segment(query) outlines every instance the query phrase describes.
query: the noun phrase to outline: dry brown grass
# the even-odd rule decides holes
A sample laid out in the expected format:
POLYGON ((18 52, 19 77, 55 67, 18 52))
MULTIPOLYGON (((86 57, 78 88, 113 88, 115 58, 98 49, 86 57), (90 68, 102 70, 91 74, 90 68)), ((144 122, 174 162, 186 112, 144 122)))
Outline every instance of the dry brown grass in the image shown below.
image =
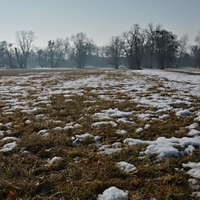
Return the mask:
MULTIPOLYGON (((174 199, 186 200, 191 199, 199 199, 191 196, 193 189, 189 187, 188 181, 189 176, 181 170, 183 162, 197 161, 200 154, 200 150, 196 149, 193 156, 183 156, 179 158, 169 158, 159 163, 155 162, 156 155, 152 155, 141 158, 139 154, 144 151, 147 145, 143 144, 137 145, 133 147, 122 146, 122 150, 109 155, 98 154, 98 148, 94 142, 93 138, 88 138, 82 141, 82 146, 75 146, 72 141, 72 136, 83 134, 87 132, 95 136, 101 136, 101 144, 111 144, 116 141, 121 142, 128 137, 138 138, 144 140, 154 140, 160 136, 169 137, 181 137, 186 136, 188 130, 184 128, 193 122, 195 116, 191 116, 186 118, 178 118, 173 111, 168 112, 170 118, 167 120, 143 121, 135 115, 126 118, 137 123, 133 126, 119 123, 118 127, 107 126, 97 128, 91 127, 91 124, 97 121, 92 115, 97 112, 111 108, 117 108, 122 111, 134 111, 138 114, 156 110, 156 108, 150 107, 137 107, 138 103, 132 101, 128 95, 120 92, 114 93, 112 87, 108 88, 106 95, 114 95, 114 98, 110 100, 100 99, 98 93, 90 92, 94 89, 92 87, 84 88, 84 95, 73 94, 72 101, 66 101, 65 92, 58 94, 52 94, 49 99, 50 105, 44 103, 38 104, 39 110, 31 114, 22 113, 20 110, 14 110, 12 115, 6 115, 4 109, 7 105, 4 101, 0 102, 0 121, 3 125, 0 130, 5 132, 5 136, 10 136, 17 137, 17 147, 11 151, 0 154, 0 199, 4 199, 8 191, 12 190, 16 190, 19 198, 26 200, 30 199, 47 200, 61 199, 78 200, 96 200, 98 195, 110 186, 114 186, 129 191, 129 199, 139 200, 140 199, 144 200, 152 198, 169 200, 174 199), (116 162, 122 161, 122 160, 133 164, 138 168, 135 173, 127 174, 123 172, 116 166, 116 162), (70 122, 81 124, 81 128, 65 130, 55 130, 56 127, 63 127, 70 122), (140 127, 144 127, 146 123, 152 124, 149 129, 144 130, 142 134, 136 133, 135 130, 140 127), (63 158, 51 165, 47 165, 48 160, 56 156, 63 158), (127 131, 128 135, 122 135, 116 134, 117 129, 123 129, 127 131), (49 135, 45 136, 37 133, 40 131, 46 129, 49 135), (12 126, 9 129, 5 124, 13 122, 12 126), (44 118, 35 118, 39 114, 44 114, 44 118), (27 119, 32 120, 31 124, 26 123, 27 119), (6 132, 7 130, 11 130, 11 134, 6 132), (115 101, 120 99, 124 102, 115 101)), ((63 80, 73 80, 83 77, 87 77, 91 75, 100 76, 103 72, 97 71, 83 71, 63 72, 62 75, 63 80)), ((23 100, 30 101, 29 105, 32 109, 37 101, 37 91, 30 91, 28 96, 23 98, 23 100)), ((126 77, 118 72, 112 72, 106 78, 121 81, 126 77)), ((151 96, 151 94, 159 92, 156 87, 151 87, 143 96, 151 96)), ((58 80, 44 82, 42 86, 50 85, 51 88, 56 85, 58 80)), ((193 106, 199 109, 199 98, 195 97, 193 106)), ((151 79, 146 78, 148 82, 157 82, 155 77, 151 79)), ((10 81, 3 84, 13 86, 14 82, 10 81)), ((20 76, 24 76, 23 72, 14 72, 20 76)), ((47 78, 54 76, 51 74, 43 75, 47 78)), ((160 95, 167 96, 169 92, 164 92, 160 95)), ((179 107, 188 108, 186 105, 178 105, 179 107)), ((101 92, 101 86, 95 90, 101 92)), ((164 87, 160 82, 159 87, 164 87)), ((4 144, 1 140, 0 147, 4 144)), ((28 82, 24 86, 30 86, 28 82)), ((160 113, 155 117, 159 118, 160 113)), ((37 80, 35 76, 32 80, 37 80)), ((170 91, 170 94, 175 91, 170 91)))

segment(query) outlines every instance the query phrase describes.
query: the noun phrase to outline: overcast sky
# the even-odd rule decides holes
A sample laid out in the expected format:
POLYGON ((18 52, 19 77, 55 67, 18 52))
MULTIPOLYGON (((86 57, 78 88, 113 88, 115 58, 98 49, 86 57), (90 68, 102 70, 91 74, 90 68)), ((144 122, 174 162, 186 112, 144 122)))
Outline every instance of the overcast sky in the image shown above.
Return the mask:
POLYGON ((187 33, 189 34, 189 40, 190 44, 194 44, 194 39, 200 29, 200 0, 0 0, 0 41, 15 42, 15 32, 22 30, 30 30, 34 31, 37 38, 34 45, 41 46, 46 46, 48 40, 57 38, 58 37, 65 38, 77 33, 82 32, 86 33, 88 37, 93 38, 96 44, 100 46, 106 44, 112 35, 119 35, 123 32, 130 29, 131 25, 138 23, 144 28, 152 21, 154 25, 161 24, 166 29, 172 32, 180 37, 187 33))

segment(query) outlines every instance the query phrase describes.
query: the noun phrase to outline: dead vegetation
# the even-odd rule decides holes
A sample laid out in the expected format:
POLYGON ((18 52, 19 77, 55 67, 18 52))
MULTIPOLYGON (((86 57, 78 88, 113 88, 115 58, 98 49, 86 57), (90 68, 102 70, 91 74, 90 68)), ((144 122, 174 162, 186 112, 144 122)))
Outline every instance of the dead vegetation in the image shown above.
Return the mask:
MULTIPOLYGON (((186 136, 188 130, 184 127, 188 126, 193 122, 195 115, 185 118, 178 118, 175 114, 173 110, 168 112, 169 119, 165 120, 159 118, 163 113, 152 114, 158 109, 154 107, 140 105, 136 102, 132 101, 129 95, 121 92, 116 93, 112 87, 107 87, 103 94, 101 86, 94 88, 89 87, 79 89, 79 93, 74 92, 73 88, 69 89, 73 92, 67 98, 65 89, 58 94, 52 93, 48 99, 49 103, 41 102, 37 99, 39 95, 36 91, 28 90, 30 95, 24 96, 23 101, 29 102, 29 109, 33 109, 36 102, 38 102, 36 111, 28 113, 20 111, 23 109, 11 110, 12 114, 5 114, 12 107, 12 103, 8 103, 4 101, 0 101, 0 110, 1 114, 0 119, 0 131, 4 131, 4 135, 0 137, 17 137, 17 147, 10 151, 6 152, 0 152, 0 199, 5 199, 7 194, 11 191, 16 191, 17 197, 26 200, 64 199, 75 200, 96 200, 98 195, 110 186, 115 186, 121 189, 129 191, 129 199, 139 200, 140 199, 144 200, 154 198, 159 199, 181 199, 179 200, 199 199, 195 197, 191 197, 191 193, 195 190, 190 187, 188 182, 189 176, 182 170, 182 163, 186 163, 190 161, 196 162, 200 154, 198 147, 192 156, 186 155, 179 158, 168 158, 161 162, 155 162, 156 155, 151 155, 144 157, 140 157, 140 152, 146 148, 147 144, 139 144, 135 146, 122 146, 122 150, 108 155, 103 154, 99 154, 98 145, 95 143, 94 138, 87 138, 81 141, 81 145, 77 145, 73 142, 77 135, 88 133, 94 136, 98 136, 102 145, 111 145, 115 142, 122 142, 128 137, 146 140, 154 140, 161 136, 168 138, 173 136, 178 138, 186 136), (116 128, 110 125, 99 127, 92 127, 91 125, 99 120, 93 118, 93 114, 110 108, 128 112, 134 111, 133 115, 126 118, 135 122, 134 127, 120 122, 116 128), (116 162, 122 161, 122 160, 133 164, 138 168, 136 172, 128 174, 122 171, 116 166, 116 162), (147 122, 136 115, 147 112, 151 115, 148 123, 152 126, 140 133, 135 132, 137 128, 144 127, 147 122), (81 127, 63 129, 67 124, 81 124, 81 127), (126 130, 128 135, 120 135, 115 132, 119 129, 126 130), (61 159, 51 164, 48 164, 50 160, 55 157, 60 157, 61 159), (108 99, 99 98, 100 94, 110 95, 108 99), (27 123, 28 119, 32 123, 27 123), (10 126, 7 124, 12 122, 10 126)), ((74 80, 78 77, 99 76, 104 72, 93 71, 69 72, 62 73, 62 81, 74 80)), ((108 75, 106 79, 121 81, 123 86, 123 75, 118 72, 113 72, 108 75)), ((47 83, 49 88, 59 85, 58 80, 43 83, 41 91, 47 89, 47 83)), ((150 95, 160 92, 155 86, 150 88, 142 95, 150 95)), ((0 84, 10 86, 15 84, 14 80, 2 83, 0 84)), ((199 100, 196 96, 193 107, 199 108, 199 100)), ((173 107, 189 108, 184 104, 180 104, 173 107)), ((172 91, 168 92, 163 92, 161 96, 171 95, 172 91)), ((1 148, 7 142, 0 141, 1 148)), ((54 76, 52 74, 46 74, 46 78, 54 76)), ((38 81, 35 76, 31 81, 38 81)), ((156 82, 156 78, 148 80, 156 82)), ((30 85, 27 81, 26 87, 30 85)), ((34 82, 29 86, 34 86, 34 82)), ((132 93, 138 92, 133 90, 132 93)))

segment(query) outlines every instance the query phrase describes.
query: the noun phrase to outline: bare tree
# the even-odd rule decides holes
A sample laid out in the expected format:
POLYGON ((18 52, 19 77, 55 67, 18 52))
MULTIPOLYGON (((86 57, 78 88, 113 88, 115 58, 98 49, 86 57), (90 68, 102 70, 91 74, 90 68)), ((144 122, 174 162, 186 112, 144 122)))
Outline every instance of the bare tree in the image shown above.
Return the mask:
POLYGON ((196 35, 195 42, 197 43, 196 48, 197 46, 196 50, 195 59, 195 67, 198 65, 200 68, 200 32, 199 30, 197 37, 196 35))
MULTIPOLYGON (((49 60, 50 66, 52 68, 59 67, 59 61, 60 63, 61 59, 64 59, 69 50, 69 43, 67 38, 66 40, 59 38, 55 39, 57 40, 52 40, 48 41, 48 46, 47 48, 49 60)), ((43 56, 44 59, 45 54, 45 50, 44 53, 42 56, 43 56)), ((42 53, 41 51, 40 53, 42 53)))
POLYGON ((108 58, 109 56, 112 65, 114 65, 115 69, 118 69, 119 67, 119 63, 121 56, 122 58, 123 52, 123 43, 122 39, 118 36, 113 36, 110 40, 109 44, 106 47, 106 54, 108 58))
POLYGON ((81 33, 76 34, 71 36, 72 45, 71 50, 71 58, 75 60, 77 69, 78 68, 84 68, 86 63, 90 56, 95 50, 95 46, 92 40, 93 39, 88 38, 86 34, 81 32, 81 33))
POLYGON ((167 63, 169 65, 175 58, 175 54, 177 53, 178 45, 177 36, 170 32, 165 30, 166 29, 164 29, 156 31, 155 36, 155 42, 156 46, 155 53, 156 58, 161 69, 165 69, 164 68, 167 63))
POLYGON ((3 61, 3 65, 5 64, 9 66, 11 68, 13 68, 15 66, 16 68, 14 56, 13 44, 9 43, 5 42, 7 41, 3 41, 1 42, 0 43, 0 54, 1 58, 3 61))
POLYGON ((143 54, 145 38, 144 34, 141 29, 141 27, 137 24, 136 24, 131 27, 131 30, 124 32, 122 36, 123 38, 125 55, 128 61, 128 62, 130 69, 141 69, 141 63, 143 54))
POLYGON ((177 65, 176 63, 176 67, 177 69, 181 61, 181 59, 183 59, 184 54, 187 53, 187 48, 188 38, 188 34, 186 34, 182 36, 178 42, 179 42, 178 51, 177 58, 178 56, 177 65))
POLYGON ((191 47, 190 45, 191 55, 191 56, 194 62, 192 63, 194 63, 194 67, 196 68, 198 64, 198 60, 199 48, 197 45, 192 45, 191 47))
POLYGON ((198 45, 200 48, 200 31, 198 31, 198 35, 195 37, 195 41, 198 45))
POLYGON ((156 39, 156 31, 159 31, 161 29, 161 25, 157 25, 154 27, 153 23, 149 23, 146 29, 145 28, 145 32, 147 40, 145 47, 146 45, 147 54, 149 55, 150 59, 150 68, 153 68, 153 62, 155 55, 156 39))
POLYGON ((20 68, 27 68, 27 62, 29 54, 33 41, 36 39, 35 34, 33 31, 18 31, 20 32, 16 32, 16 43, 18 44, 19 48, 16 47, 15 50, 16 57, 20 68))
POLYGON ((43 68, 44 68, 48 67, 49 61, 48 51, 47 48, 36 48, 35 52, 36 54, 36 59, 39 65, 43 68))

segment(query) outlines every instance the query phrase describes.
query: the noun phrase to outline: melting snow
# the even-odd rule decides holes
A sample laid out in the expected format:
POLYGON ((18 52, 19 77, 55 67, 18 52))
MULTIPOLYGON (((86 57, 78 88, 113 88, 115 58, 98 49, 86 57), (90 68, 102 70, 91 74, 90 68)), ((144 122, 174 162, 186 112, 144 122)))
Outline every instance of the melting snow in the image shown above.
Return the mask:
POLYGON ((136 167, 134 165, 124 161, 120 161, 122 162, 118 162, 117 165, 121 170, 127 173, 131 173, 136 171, 136 167))
MULTIPOLYGON (((138 154, 144 156, 155 154, 157 155, 157 161, 161 161, 169 156, 178 157, 186 154, 192 155, 195 149, 200 146, 200 133, 199 129, 200 115, 200 110, 194 110, 193 103, 193 97, 200 96, 200 81, 199 76, 186 75, 173 72, 169 72, 162 70, 142 70, 132 72, 131 71, 119 72, 130 77, 124 79, 123 83, 115 80, 111 80, 107 78, 107 72, 98 76, 94 75, 69 81, 64 81, 60 79, 61 73, 57 73, 56 76, 50 76, 45 78, 41 78, 42 73, 38 73, 38 79, 31 79, 37 75, 28 74, 24 76, 9 77, 5 78, 2 75, 1 96, 0 102, 6 105, 2 109, 2 113, 10 115, 19 110, 26 116, 35 115, 35 119, 40 120, 47 119, 43 113, 36 115, 40 109, 38 106, 42 104, 49 106, 51 105, 50 98, 52 94, 63 94, 65 101, 70 103, 75 95, 84 96, 86 91, 83 88, 89 87, 91 96, 83 103, 90 104, 97 102, 91 98, 93 92, 100 98, 111 101, 124 103, 126 97, 130 98, 130 102, 137 103, 137 111, 133 110, 128 112, 114 108, 110 108, 106 110, 99 111, 91 115, 96 122, 90 125, 93 129, 110 125, 114 128, 119 128, 116 132, 124 137, 128 132, 120 127, 127 125, 131 127, 137 124, 137 121, 132 121, 131 117, 137 117, 138 119, 149 123, 135 130, 140 133, 150 128, 152 123, 156 120, 164 122, 170 118, 169 112, 175 112, 176 116, 180 118, 194 117, 194 121, 188 126, 183 128, 188 130, 187 136, 180 138, 173 137, 169 138, 163 137, 159 137, 152 141, 146 141, 141 139, 129 138, 124 139, 123 144, 117 141, 107 145, 101 145, 101 136, 94 136, 89 133, 79 135, 75 135, 72 139, 73 144, 78 145, 86 138, 91 137, 98 146, 100 154, 110 154, 114 152, 119 151, 125 146, 134 146, 140 144, 146 145, 143 151, 138 154), (145 78, 133 76, 134 73, 141 75, 146 75, 143 77, 153 77, 158 78, 162 86, 158 86, 157 82, 149 81, 145 78), (29 91, 40 91, 34 96, 35 100, 23 101, 29 95, 29 91), (45 81, 53 81, 58 79, 58 84, 51 87, 44 85, 45 81), (116 98, 118 92, 124 93, 124 97, 120 99, 116 98), (147 92, 154 89, 156 85, 156 92, 147 92), (150 107, 156 108, 156 111, 151 111, 150 107), (9 81, 15 83, 6 85, 9 81), (178 107, 184 105, 183 109, 178 107), (26 86, 29 81, 30 86, 26 86), (176 92, 172 92, 174 89, 176 92)), ((17 138, 8 135, 12 135, 12 131, 13 122, 9 122, 5 124, 0 123, 0 129, 3 126, 7 128, 0 130, 1 140, 3 143, 11 140, 15 141, 5 144, 0 150, 0 152, 9 152, 17 146, 16 142, 17 138)), ((97 195, 99 200, 120 200, 128 199, 128 192, 119 189, 115 187, 110 187, 101 194, 97 195)), ((200 163, 190 162, 182 165, 184 169, 190 168, 187 172, 192 178, 200 178, 200 163)), ((128 173, 136 171, 136 167, 132 164, 123 161, 116 163, 120 168, 128 173)), ((83 126, 74 122, 66 124, 63 128, 59 126, 53 128, 54 131, 59 131, 80 128, 83 126)), ((49 166, 63 158, 55 156, 47 162, 49 166)), ((37 134, 48 135, 47 129, 42 129, 37 134)), ((34 119, 26 119, 25 124, 30 125, 34 119)), ((195 180, 189 180, 189 183, 194 185, 198 189, 195 180)), ((200 192, 197 191, 192 194, 200 197, 200 192)), ((92 107, 88 107, 85 112, 90 111, 92 107)), ((80 119, 85 118, 81 115, 80 119)))
POLYGON ((17 145, 15 141, 4 145, 2 148, 1 150, 0 148, 0 152, 7 152, 13 150, 17 145))
POLYGON ((111 187, 107 189, 102 193, 104 194, 99 194, 98 196, 98 200, 128 200, 128 191, 124 191, 117 188, 113 186, 114 187, 111 187))

